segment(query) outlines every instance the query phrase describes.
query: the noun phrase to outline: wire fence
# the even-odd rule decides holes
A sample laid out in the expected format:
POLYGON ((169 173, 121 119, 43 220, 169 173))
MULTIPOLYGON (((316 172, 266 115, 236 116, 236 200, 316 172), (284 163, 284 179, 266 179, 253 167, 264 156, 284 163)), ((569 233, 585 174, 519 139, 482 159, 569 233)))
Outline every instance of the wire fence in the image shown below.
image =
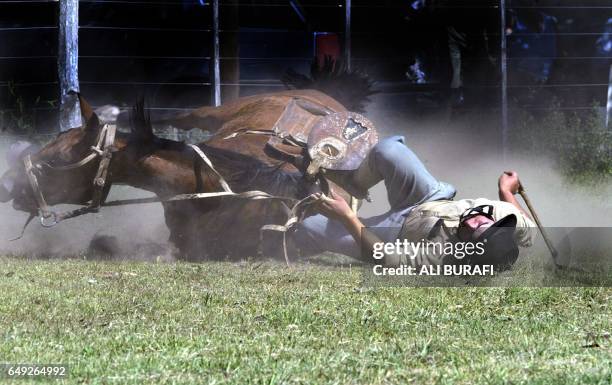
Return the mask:
MULTIPOLYGON (((206 6, 210 6, 210 0, 184 1, 186 0, 166 1, 121 0, 80 0, 80 3, 99 4, 125 4, 155 6, 183 6, 187 5, 206 6)), ((561 5, 557 4, 551 5, 535 5, 512 5, 511 9, 551 9, 555 10, 562 9, 612 9, 612 5, 603 5, 599 4, 587 5, 561 5)), ((245 1, 243 2, 225 1, 220 1, 219 5, 224 6, 261 7, 292 7, 289 1, 263 2, 245 1)), ((439 5, 438 8, 459 9, 469 9, 473 8, 484 9, 498 9, 499 5, 494 1, 490 1, 489 4, 458 4, 448 5, 450 4, 439 5)), ((385 8, 402 9, 406 8, 406 4, 402 3, 390 4, 386 2, 382 4, 373 4, 369 1, 364 1, 363 3, 355 2, 351 6, 355 8, 385 8)), ((302 7, 333 8, 342 8, 345 4, 341 1, 337 1, 332 4, 330 2, 326 3, 318 3, 302 2, 302 7)), ((57 3, 58 0, 3 0, 3 3, 11 4, 57 3)), ((605 1, 593 2, 596 3, 606 3, 605 1)))
MULTIPOLYGON (((79 30, 136 31, 176 32, 192 33, 193 32, 202 32, 211 33, 214 31, 209 28, 177 28, 158 26, 160 27, 144 27, 140 26, 136 27, 130 26, 80 25, 79 30)), ((535 36, 539 37, 550 36, 600 36, 610 32, 606 30, 601 31, 589 32, 513 32, 511 36, 535 36)), ((15 31, 42 30, 57 30, 58 26, 28 26, 26 27, 0 27, 0 32, 15 31)), ((303 30, 283 30, 249 30, 249 33, 276 33, 283 34, 289 32, 303 32, 303 30)), ((390 31, 352 31, 353 35, 367 35, 371 36, 382 35, 386 35, 390 31)), ((240 33, 241 29, 220 29, 219 33, 240 33)), ((495 37, 499 37, 501 33, 488 32, 487 35, 495 37)), ((324 32, 328 33, 335 33, 340 34, 344 32, 340 30, 324 32)), ((4 4, 0 2, 0 5, 4 4)))
MULTIPOLYGON (((212 33, 211 20, 202 20, 202 28, 158 25, 110 25, 107 20, 83 19, 78 29, 84 33, 122 33, 122 39, 112 42, 119 45, 130 38, 131 33, 156 34, 180 33, 181 39, 196 41, 202 47, 201 54, 181 53, 168 54, 160 49, 160 53, 142 54, 138 53, 118 54, 109 51, 102 54, 94 54, 89 50, 78 57, 82 67, 88 69, 82 74, 80 84, 86 88, 95 89, 118 87, 134 88, 143 87, 169 87, 178 93, 181 87, 193 87, 209 90, 213 83, 207 79, 209 62, 214 58, 208 53, 209 37, 212 33), (142 63, 148 69, 166 64, 155 62, 184 63, 193 62, 201 67, 201 82, 188 79, 175 80, 110 78, 103 68, 104 77, 92 67, 127 67, 121 60, 142 63)), ((510 72, 517 69, 524 63, 551 61, 552 72, 566 70, 563 66, 607 68, 611 61, 611 56, 590 54, 584 49, 588 44, 594 45, 597 38, 612 40, 610 24, 602 24, 585 30, 525 31, 513 31, 506 39, 518 40, 522 38, 540 40, 551 37, 561 39, 580 39, 579 49, 546 56, 512 56, 512 51, 507 59, 510 72)), ((545 81, 528 83, 524 82, 509 83, 507 88, 511 91, 532 90, 561 92, 566 89, 577 90, 589 95, 598 95, 601 109, 609 86, 606 73, 601 76, 591 77, 590 81, 579 81, 577 74, 566 82, 550 78, 545 81)), ((80 0, 81 7, 100 9, 105 6, 127 6, 140 8, 142 14, 158 12, 160 8, 185 8, 210 9, 211 1, 80 0)), ((249 55, 223 55, 218 58, 223 62, 235 61, 249 68, 253 65, 286 69, 294 62, 306 70, 313 59, 312 55, 294 55, 280 56, 261 52, 261 56, 249 55)), ((250 37, 249 46, 265 45, 269 36, 282 37, 292 33, 312 34, 311 27, 298 23, 293 26, 262 25, 258 28, 220 28, 220 34, 246 34, 250 37)), ((390 95, 429 94, 448 90, 448 84, 415 84, 402 80, 388 81, 378 79, 375 88, 382 94, 390 95)), ((612 7, 604 2, 593 1, 587 4, 512 6, 508 8, 514 11, 534 11, 553 14, 557 12, 584 12, 588 15, 607 13, 612 7)), ((38 63, 49 62, 49 68, 54 69, 57 54, 49 54, 26 54, 0 48, 0 65, 19 67, 28 62, 38 63)), ((397 63, 407 70, 415 55, 364 55, 356 51, 351 59, 356 67, 374 68, 381 63, 397 63)), ((219 1, 219 7, 234 8, 244 11, 283 8, 290 12, 296 11, 294 1, 219 1)), ((4 20, 0 18, 0 42, 9 33, 12 39, 27 33, 57 33, 58 25, 15 25, 13 20, 4 20)), ((250 93, 259 89, 281 89, 286 86, 277 78, 241 78, 236 81, 221 81, 220 86, 245 88, 250 93)), ((335 27, 324 30, 342 36, 344 0, 330 3, 302 1, 299 7, 309 10, 338 9, 335 27)), ((58 81, 25 81, 0 78, 0 90, 12 88, 19 89, 58 88, 58 81)), ((394 10, 406 10, 411 4, 403 2, 373 4, 369 2, 353 1, 352 7, 360 12, 394 10)), ((576 111, 593 110, 594 104, 585 102, 584 104, 548 107, 526 103, 510 106, 510 110, 549 110, 576 111)), ((353 41, 360 37, 385 39, 394 34, 393 30, 372 31, 353 22, 353 41)), ((5 0, 0 3, 0 15, 4 7, 29 5, 28 10, 48 4, 56 6, 57 0, 5 0)), ((440 6, 439 9, 480 10, 500 10, 497 2, 490 1, 485 4, 457 4, 440 6)), ((488 90, 497 96, 500 85, 496 81, 481 83, 475 82, 465 83, 462 88, 466 90, 488 90)), ((185 111, 195 106, 160 105, 148 109, 162 111, 185 111)), ((462 58, 464 63, 488 62, 490 57, 474 55, 462 58)), ((459 107, 458 110, 499 110, 498 106, 490 104, 479 108, 459 107)), ((46 106, 31 106, 30 111, 54 111, 58 107, 46 106)), ((500 40, 500 31, 488 31, 486 35, 493 40, 500 40)), ((0 112, 17 112, 20 107, 0 106, 0 112)), ((81 41, 88 40, 102 39, 101 35, 92 36, 84 35, 81 41)), ((425 105, 421 109, 435 109, 435 106, 425 105)), ((583 75, 593 75, 587 69, 583 75)), ((258 52, 256 47, 249 52, 258 52)), ((104 36, 105 42, 111 38, 104 36)))

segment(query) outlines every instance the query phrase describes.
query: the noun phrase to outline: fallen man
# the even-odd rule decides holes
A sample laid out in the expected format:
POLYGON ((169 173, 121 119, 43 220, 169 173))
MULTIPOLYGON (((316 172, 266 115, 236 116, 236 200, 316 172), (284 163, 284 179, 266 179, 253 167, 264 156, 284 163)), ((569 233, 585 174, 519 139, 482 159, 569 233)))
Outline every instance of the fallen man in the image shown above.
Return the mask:
POLYGON ((416 267, 453 264, 492 265, 498 270, 508 269, 516 262, 519 253, 518 246, 527 247, 532 244, 535 225, 514 196, 518 191, 520 184, 517 172, 504 172, 498 180, 499 200, 491 200, 483 198, 453 201, 456 191, 452 185, 439 181, 431 175, 420 160, 404 143, 404 138, 397 136, 382 140, 373 147, 357 170, 343 173, 335 176, 342 179, 341 185, 356 196, 365 196, 368 189, 382 180, 385 184, 391 209, 383 215, 362 219, 356 215, 345 201, 332 192, 329 197, 320 195, 319 214, 305 219, 293 236, 299 248, 309 254, 326 251, 341 253, 372 263, 388 266, 410 265, 416 267), (463 253, 458 255, 456 245, 481 249, 467 256, 463 253), (388 245, 391 251, 375 254, 380 245, 388 245), (406 244, 406 239, 412 247, 394 247, 406 244), (449 250, 445 248, 449 245, 455 245, 449 250))

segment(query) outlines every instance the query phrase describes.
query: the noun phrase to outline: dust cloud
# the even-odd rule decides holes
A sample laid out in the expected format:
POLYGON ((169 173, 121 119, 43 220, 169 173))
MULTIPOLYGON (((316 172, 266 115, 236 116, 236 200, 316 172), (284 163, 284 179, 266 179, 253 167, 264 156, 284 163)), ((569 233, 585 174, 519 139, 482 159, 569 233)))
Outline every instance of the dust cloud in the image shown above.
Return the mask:
MULTIPOLYGON (((401 109, 392 102, 392 96, 378 94, 368 110, 367 115, 377 126, 382 137, 393 135, 404 135, 407 144, 420 158, 434 176, 443 181, 453 184, 457 189, 456 199, 484 197, 497 200, 497 179, 504 170, 516 170, 523 185, 544 226, 549 227, 612 227, 612 184, 594 189, 570 184, 560 175, 553 161, 535 153, 529 156, 510 154, 504 160, 500 150, 498 126, 495 116, 484 116, 480 119, 467 119, 461 115, 454 117, 443 114, 425 119, 418 123, 401 113, 401 109)), ((365 202, 360 211, 361 216, 369 216, 384 212, 389 208, 384 187, 382 183, 371 189, 372 203, 365 202)))

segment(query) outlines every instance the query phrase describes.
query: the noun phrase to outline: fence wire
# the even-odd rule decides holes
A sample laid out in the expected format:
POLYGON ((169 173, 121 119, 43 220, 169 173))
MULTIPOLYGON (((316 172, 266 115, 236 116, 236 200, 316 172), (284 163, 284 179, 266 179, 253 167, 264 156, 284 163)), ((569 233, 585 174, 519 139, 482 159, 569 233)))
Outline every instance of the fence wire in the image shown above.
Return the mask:
MULTIPOLYGON (((119 26, 89 25, 81 25, 78 30, 133 31, 156 32, 183 32, 187 33, 200 32, 211 33, 214 31, 209 28, 185 28, 161 27, 141 27, 119 26)), ((541 32, 514 32, 506 36, 600 36, 610 32, 605 30, 598 32, 553 32, 549 33, 541 32)), ((58 26, 30 26, 28 27, 0 27, 0 32, 11 31, 42 30, 57 30, 58 26)), ((385 35, 392 35, 395 31, 385 30, 380 31, 351 31, 352 35, 366 35, 370 36, 385 35)), ((284 30, 249 30, 248 33, 263 33, 267 34, 274 33, 278 34, 295 33, 303 33, 303 30, 284 30)), ((219 33, 243 33, 243 30, 219 29, 219 33)), ((326 33, 342 34, 344 31, 326 31, 326 33)), ((500 33, 487 33, 488 36, 499 37, 500 33)), ((470 34, 477 35, 475 32, 470 34)))
MULTIPOLYGON (((159 6, 201 6, 206 7, 210 6, 210 0, 200 1, 158 1, 128 0, 80 0, 80 3, 87 4, 117 4, 136 5, 159 6)), ((528 6, 524 5, 508 7, 514 9, 567 9, 571 10, 580 9, 612 9, 611 5, 532 5, 528 6)), ((288 1, 281 3, 245 2, 224 2, 220 1, 218 6, 264 7, 282 7, 289 8, 293 6, 288 1)), ((469 4, 467 5, 440 5, 436 8, 447 9, 499 9, 499 5, 483 5, 469 4)), ((401 9, 406 8, 406 4, 373 4, 369 3, 365 4, 353 3, 352 8, 368 8, 401 9)), ((325 3, 306 3, 300 5, 304 8, 344 8, 343 2, 336 2, 335 4, 325 3)), ((25 4, 48 3, 57 3, 58 0, 3 0, 0 4, 25 4)))
MULTIPOLYGON (((169 6, 174 7, 197 6, 210 8, 210 1, 178 1, 80 0, 82 6, 123 5, 141 6, 143 10, 169 6)), ((187 82, 100 80, 85 78, 79 83, 89 86, 120 86, 133 87, 137 86, 210 87, 211 82, 187 82)), ((79 29, 85 31, 124 31, 198 33, 212 33, 211 28, 180 28, 157 26, 140 27, 130 26, 95 25, 95 21, 92 25, 81 25, 79 29)), ((207 62, 211 60, 211 56, 170 55, 80 55, 79 60, 143 60, 147 61, 162 60, 198 61, 207 62)), ((510 84, 507 89, 541 89, 584 88, 589 89, 610 87, 607 83, 574 82, 576 83, 510 84)), ((544 10, 585 10, 605 12, 612 9, 612 5, 589 5, 567 4, 558 5, 511 6, 507 9, 544 10)), ((544 57, 508 57, 508 62, 552 60, 559 61, 594 61, 601 62, 610 61, 611 57, 599 56, 566 56, 560 55, 544 57)), ((223 56, 219 60, 274 62, 311 62, 314 58, 297 56, 287 57, 273 56, 269 57, 223 56)), ((379 90, 383 93, 396 95, 421 92, 426 93, 447 89, 449 86, 430 85, 426 86, 399 84, 408 90, 402 91, 385 90, 398 84, 384 84, 379 90)), ((591 32, 568 32, 563 31, 554 33, 514 32, 509 37, 553 36, 566 37, 590 37, 601 36, 611 31, 591 32)), ((289 1, 283 2, 228 2, 220 1, 220 7, 247 7, 251 8, 292 7, 289 1)), ((259 81, 222 82, 220 86, 259 87, 285 87, 282 82, 263 79, 259 81)), ((57 30, 57 25, 40 25, 38 26, 12 26, 0 27, 0 33, 9 32, 57 30)), ((18 56, 0 56, 2 62, 20 61, 53 60, 57 59, 57 55, 44 55, 18 56)), ((508 108, 512 110, 520 109, 535 110, 592 110, 594 106, 565 106, 548 108, 526 105, 508 108)), ((369 3, 352 3, 352 8, 365 9, 393 9, 406 8, 408 4, 375 4, 369 3)), ((0 88, 19 87, 57 86, 58 82, 0 82, 0 88)), ((353 57, 351 61, 358 62, 406 61, 410 58, 401 56, 387 57, 353 57)), ((48 3, 57 4, 58 0, 2 0, 0 4, 0 13, 4 4, 32 5, 48 3)), ((484 9, 499 10, 499 6, 492 4, 485 5, 448 5, 439 7, 444 9, 484 9)), ((331 3, 306 3, 300 5, 304 8, 343 8, 343 1, 331 3)), ((268 29, 264 31, 249 30, 248 34, 264 33, 269 34, 303 33, 303 30, 278 30, 268 29)), ((501 86, 494 84, 468 84, 464 89, 496 89, 501 86)), ((184 107, 156 106, 148 109, 155 110, 182 111, 192 109, 184 107)), ((393 33, 391 31, 353 31, 352 34, 384 35, 393 33)), ((240 29, 220 29, 220 33, 242 33, 240 29)), ((52 111, 53 107, 32 107, 36 111, 52 111)), ((465 61, 490 60, 485 57, 472 57, 465 61)), ((499 38, 499 33, 488 33, 489 36, 499 38)), ((0 112, 16 111, 15 109, 4 108, 0 112)), ((476 108, 473 110, 498 110, 490 108, 476 108)), ((470 108, 459 108, 464 111, 470 108)), ((336 31, 338 35, 343 31, 336 31)))

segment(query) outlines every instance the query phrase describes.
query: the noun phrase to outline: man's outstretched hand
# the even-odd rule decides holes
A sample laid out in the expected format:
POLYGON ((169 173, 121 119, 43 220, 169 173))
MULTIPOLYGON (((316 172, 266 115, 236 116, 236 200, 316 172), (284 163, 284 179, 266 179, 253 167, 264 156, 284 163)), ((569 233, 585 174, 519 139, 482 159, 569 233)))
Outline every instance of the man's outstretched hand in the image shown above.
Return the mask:
POLYGON ((531 218, 527 212, 520 204, 514 195, 518 193, 521 187, 521 184, 518 175, 516 171, 505 171, 499 178, 498 182, 499 192, 499 200, 510 203, 522 212, 526 217, 531 218))
POLYGON ((319 212, 329 218, 345 222, 353 218, 355 214, 345 200, 339 195, 335 193, 333 189, 330 189, 330 194, 327 196, 321 193, 314 194, 314 197, 319 200, 316 206, 319 212))
POLYGON ((516 171, 504 171, 504 173, 499 177, 498 184, 500 195, 504 193, 509 193, 513 195, 518 193, 521 184, 516 171))

